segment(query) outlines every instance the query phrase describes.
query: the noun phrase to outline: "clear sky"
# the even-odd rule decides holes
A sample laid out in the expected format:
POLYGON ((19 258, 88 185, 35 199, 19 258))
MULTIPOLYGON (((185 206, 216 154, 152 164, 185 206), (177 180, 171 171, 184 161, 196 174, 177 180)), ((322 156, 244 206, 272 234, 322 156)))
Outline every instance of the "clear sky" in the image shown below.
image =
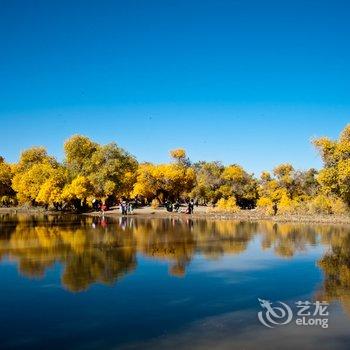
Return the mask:
POLYGON ((310 143, 311 137, 325 135, 335 137, 350 120, 350 2, 346 0, 295 0, 291 1, 215 0, 181 0, 69 1, 0 0, 0 153, 9 161, 16 161, 21 150, 33 145, 45 145, 49 152, 62 159, 62 142, 73 133, 82 133, 101 143, 115 141, 140 159, 158 162, 166 161, 168 150, 175 147, 185 147, 192 160, 221 160, 225 164, 240 163, 250 171, 257 173, 286 161, 292 162, 296 168, 318 167, 320 162, 310 143))

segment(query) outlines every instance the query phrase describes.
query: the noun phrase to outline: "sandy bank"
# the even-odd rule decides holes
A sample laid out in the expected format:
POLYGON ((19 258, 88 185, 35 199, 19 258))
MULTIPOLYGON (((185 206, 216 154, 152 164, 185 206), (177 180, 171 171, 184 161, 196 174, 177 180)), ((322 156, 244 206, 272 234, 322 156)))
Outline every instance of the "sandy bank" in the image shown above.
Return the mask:
MULTIPOLYGON (((345 215, 341 216, 337 215, 304 215, 296 214, 269 216, 257 210, 242 210, 236 213, 215 211, 211 208, 207 207, 196 207, 193 215, 189 215, 184 213, 169 213, 163 208, 154 209, 150 207, 142 207, 134 210, 132 217, 149 218, 196 218, 218 220, 228 220, 251 221, 268 220, 276 222, 293 222, 314 223, 337 224, 350 224, 350 216, 345 215)), ((0 208, 0 214, 11 213, 40 214, 62 214, 62 212, 49 211, 42 208, 17 207, 15 208, 0 208)), ((110 217, 118 217, 122 215, 117 207, 105 212, 105 216, 110 217)), ((88 212, 81 215, 89 215, 100 216, 101 212, 88 212)))

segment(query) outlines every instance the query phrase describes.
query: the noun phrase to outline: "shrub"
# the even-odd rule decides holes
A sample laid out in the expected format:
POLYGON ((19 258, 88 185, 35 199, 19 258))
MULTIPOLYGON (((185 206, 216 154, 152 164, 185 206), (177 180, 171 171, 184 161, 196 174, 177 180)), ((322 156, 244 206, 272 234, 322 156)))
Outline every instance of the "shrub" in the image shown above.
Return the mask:
POLYGON ((221 198, 217 203, 217 207, 218 209, 230 212, 237 212, 239 209, 239 207, 237 206, 235 198, 232 196, 227 199, 221 198))
POLYGON ((257 207, 263 209, 266 214, 268 215, 272 215, 274 214, 273 205, 273 201, 268 197, 262 197, 258 199, 257 203, 257 207))
POLYGON ((348 211, 348 207, 345 202, 338 198, 333 198, 331 202, 332 212, 334 214, 346 214, 348 211))
POLYGON ((8 207, 11 206, 16 206, 18 203, 16 199, 9 196, 2 196, 0 199, 0 206, 8 207))
POLYGON ((329 197, 320 194, 312 199, 309 204, 309 211, 313 214, 331 214, 332 212, 332 204, 329 198, 329 197))
POLYGON ((348 211, 348 207, 345 202, 340 199, 336 197, 327 196, 322 194, 320 194, 312 199, 309 204, 309 209, 310 213, 317 214, 338 214, 338 215, 347 213, 348 211))
POLYGON ((282 214, 290 214, 305 213, 307 210, 307 208, 304 201, 303 201, 301 197, 297 197, 292 199, 288 196, 286 195, 282 195, 281 199, 278 205, 278 212, 282 214))
POLYGON ((154 209, 157 209, 159 207, 160 203, 161 202, 157 199, 153 199, 151 203, 151 207, 154 209))

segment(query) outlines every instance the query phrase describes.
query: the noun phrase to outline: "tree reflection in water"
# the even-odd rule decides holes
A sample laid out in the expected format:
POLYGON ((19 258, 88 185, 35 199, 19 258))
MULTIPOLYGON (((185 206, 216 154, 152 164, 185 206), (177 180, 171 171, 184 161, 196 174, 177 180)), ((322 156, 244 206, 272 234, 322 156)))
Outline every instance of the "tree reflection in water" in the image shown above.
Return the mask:
POLYGON ((43 277, 47 269, 55 263, 60 263, 63 267, 61 279, 63 286, 70 291, 76 292, 85 290, 95 283, 114 285, 122 276, 133 271, 137 264, 137 254, 169 262, 169 274, 176 276, 184 276, 188 265, 196 254, 200 254, 207 259, 218 259, 225 254, 239 254, 245 251, 250 241, 255 237, 260 236, 262 250, 271 249, 278 257, 291 258, 298 252, 306 251, 310 245, 322 244, 330 248, 317 263, 324 273, 324 284, 317 297, 329 300, 336 298, 342 301, 350 312, 350 231, 348 226, 308 225, 302 224, 278 224, 271 222, 247 222, 183 219, 142 219, 130 218, 110 219, 95 217, 56 215, 38 215, 32 216, 7 214, 0 216, 0 260, 5 258, 18 262, 19 270, 22 275, 34 278, 43 277))

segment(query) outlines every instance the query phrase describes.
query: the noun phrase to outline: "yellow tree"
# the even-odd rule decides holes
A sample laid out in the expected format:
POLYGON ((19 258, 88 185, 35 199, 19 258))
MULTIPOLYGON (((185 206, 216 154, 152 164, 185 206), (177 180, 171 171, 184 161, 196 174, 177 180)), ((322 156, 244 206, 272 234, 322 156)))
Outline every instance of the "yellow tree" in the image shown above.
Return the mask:
POLYGON ((185 166, 189 166, 190 164, 190 162, 188 158, 185 150, 181 148, 177 149, 175 149, 170 151, 170 155, 173 160, 177 163, 181 164, 185 166))
POLYGON ((36 199, 42 186, 50 177, 54 175, 59 166, 57 161, 53 157, 49 156, 44 147, 33 147, 22 152, 18 163, 12 167, 14 175, 12 182, 12 187, 15 192, 20 203, 25 203, 29 202, 33 204, 37 204, 36 199))
POLYGON ((50 176, 41 186, 38 194, 35 200, 40 204, 47 206, 53 206, 57 209, 62 209, 63 199, 62 195, 63 189, 67 181, 67 171, 62 167, 58 167, 50 176))
POLYGON ((128 196, 134 184, 136 175, 137 163, 136 159, 123 149, 118 147, 116 143, 112 143, 105 145, 100 145, 92 141, 87 137, 79 135, 75 135, 65 142, 65 163, 68 169, 71 181, 78 175, 86 177, 90 181, 94 197, 105 199, 109 197, 115 197, 128 196))
POLYGON ((187 167, 181 164, 166 164, 158 167, 158 172, 161 179, 163 189, 163 193, 175 199, 179 198, 183 196, 188 196, 189 192, 192 190, 195 183, 196 177, 195 172, 193 168, 187 167))
POLYGON ((206 162, 202 161, 197 163, 193 165, 196 175, 196 183, 194 188, 191 193, 191 196, 195 198, 203 204, 212 203, 216 203, 220 199, 221 195, 219 188, 224 184, 224 180, 222 178, 222 174, 224 170, 224 166, 219 162, 206 162))
POLYGON ((283 213, 300 211, 307 212, 306 203, 318 193, 318 185, 316 179, 317 172, 315 169, 311 169, 304 171, 295 171, 292 165, 285 163, 274 168, 272 177, 269 172, 263 172, 261 175, 259 185, 259 199, 257 203, 258 207, 262 207, 270 214, 277 213, 277 211, 283 213))
POLYGON ((15 194, 12 188, 12 179, 13 175, 12 170, 10 165, 5 162, 4 158, 0 156, 0 200, 2 204, 9 204, 11 199, 14 195, 15 194))
POLYGON ((86 205, 87 198, 93 195, 93 191, 92 186, 88 178, 81 175, 79 175, 73 179, 71 183, 65 185, 62 192, 62 199, 68 206, 72 206, 76 210, 82 210, 86 205))
POLYGON ((98 146, 97 150, 92 154, 91 158, 86 165, 86 175, 89 179, 93 187, 94 195, 99 198, 106 198, 110 196, 120 197, 125 196, 129 196, 136 179, 137 162, 135 158, 114 143, 111 143, 104 146, 98 146))
POLYGON ((65 141, 64 145, 65 159, 65 163, 69 171, 72 178, 78 175, 86 175, 86 172, 92 156, 98 148, 98 144, 90 140, 88 137, 80 135, 74 135, 65 141))
POLYGON ((150 200, 156 197, 161 203, 166 199, 172 199, 172 200, 187 196, 193 188, 196 180, 195 170, 189 166, 182 160, 186 159, 186 153, 182 150, 171 151, 171 155, 177 155, 175 158, 177 162, 173 163, 156 165, 148 163, 141 164, 138 169, 136 180, 132 194, 134 197, 139 196, 150 200))
POLYGON ((26 150, 21 153, 19 161, 14 168, 14 172, 16 173, 20 173, 25 171, 35 164, 37 164, 45 162, 50 164, 54 166, 57 165, 57 161, 52 157, 48 155, 46 149, 43 147, 33 147, 26 150))
POLYGON ((156 198, 161 202, 168 198, 174 200, 186 195, 192 190, 196 178, 194 169, 184 167, 178 164, 167 164, 155 165, 147 163, 149 164, 140 164, 137 174, 137 180, 134 187, 133 196, 138 196, 143 197, 149 200, 156 198))
POLYGON ((24 203, 31 202, 32 204, 36 204, 36 199, 40 191, 42 185, 51 177, 55 174, 57 168, 53 166, 50 162, 46 161, 34 164, 26 170, 16 173, 13 179, 12 184, 13 188, 17 193, 17 197, 20 203, 24 203))
POLYGON ((143 163, 139 165, 137 172, 136 181, 134 185, 132 193, 132 197, 141 197, 150 200, 158 195, 158 191, 160 187, 159 180, 156 176, 156 165, 149 163, 143 163))
POLYGON ((350 202, 350 123, 343 130, 338 140, 330 140, 329 138, 323 137, 314 140, 313 143, 319 151, 324 163, 324 168, 319 173, 318 180, 324 193, 328 195, 333 195, 342 198, 349 206, 350 202))
POLYGON ((289 189, 293 186, 293 177, 294 169, 292 165, 288 163, 284 163, 279 165, 274 168, 273 172, 278 181, 280 186, 289 189))
POLYGON ((224 183, 220 188, 223 198, 227 199, 231 197, 234 197, 236 203, 242 208, 251 208, 255 207, 256 201, 258 197, 258 185, 255 179, 252 174, 248 174, 241 166, 237 165, 231 165, 226 167, 221 176, 224 181, 224 183))

